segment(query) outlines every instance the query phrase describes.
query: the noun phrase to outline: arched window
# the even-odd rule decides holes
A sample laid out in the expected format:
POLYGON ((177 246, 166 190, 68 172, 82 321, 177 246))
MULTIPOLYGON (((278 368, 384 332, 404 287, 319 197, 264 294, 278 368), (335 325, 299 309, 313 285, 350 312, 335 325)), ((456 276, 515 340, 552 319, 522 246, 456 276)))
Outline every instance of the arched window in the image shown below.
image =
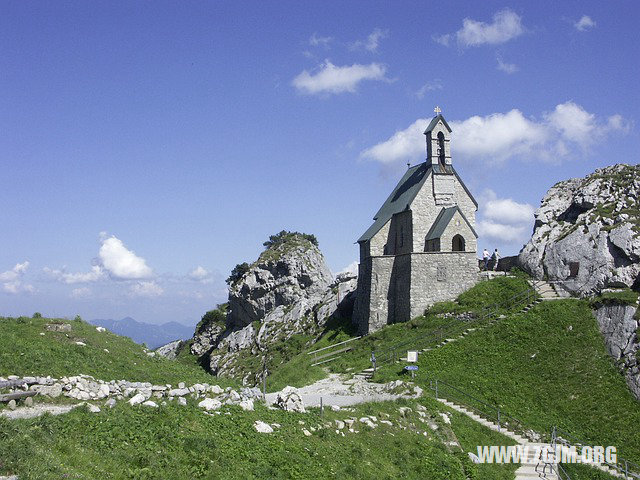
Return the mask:
POLYGON ((445 164, 445 145, 444 136, 443 132, 439 132, 437 138, 438 136, 438 159, 439 163, 443 168, 445 164))
POLYGON ((452 251, 465 251, 465 241, 463 237, 458 234, 453 237, 452 242, 452 251))

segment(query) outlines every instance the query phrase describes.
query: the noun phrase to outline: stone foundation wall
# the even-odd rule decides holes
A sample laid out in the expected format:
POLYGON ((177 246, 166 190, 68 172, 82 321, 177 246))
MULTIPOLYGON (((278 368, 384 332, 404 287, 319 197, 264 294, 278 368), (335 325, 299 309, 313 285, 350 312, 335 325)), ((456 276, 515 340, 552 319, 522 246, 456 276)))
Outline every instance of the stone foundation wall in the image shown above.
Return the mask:
POLYGON ((411 289, 411 309, 408 320, 423 314, 425 309, 437 302, 455 299, 461 293, 469 289, 477 283, 478 271, 475 252, 425 252, 412 254, 411 289))
POLYGON ((478 270, 475 252, 418 252, 409 254, 391 256, 369 257, 360 264, 357 299, 353 319, 361 334, 371 333, 389 324, 406 321, 423 314, 424 310, 436 302, 455 299, 459 294, 476 284, 478 270))

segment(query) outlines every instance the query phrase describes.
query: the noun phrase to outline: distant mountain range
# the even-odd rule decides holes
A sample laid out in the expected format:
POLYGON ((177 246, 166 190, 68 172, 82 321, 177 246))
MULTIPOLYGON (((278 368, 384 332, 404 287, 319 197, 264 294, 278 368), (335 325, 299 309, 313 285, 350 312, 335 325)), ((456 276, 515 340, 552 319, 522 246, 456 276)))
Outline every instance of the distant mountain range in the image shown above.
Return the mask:
POLYGON ((104 319, 99 319, 89 320, 90 324, 103 327, 112 332, 119 335, 129 337, 135 342, 140 344, 145 343, 149 349, 155 349, 172 341, 180 339, 185 340, 192 337, 195 329, 193 326, 188 326, 175 322, 170 322, 159 325, 150 324, 137 321, 129 316, 120 320, 104 319))

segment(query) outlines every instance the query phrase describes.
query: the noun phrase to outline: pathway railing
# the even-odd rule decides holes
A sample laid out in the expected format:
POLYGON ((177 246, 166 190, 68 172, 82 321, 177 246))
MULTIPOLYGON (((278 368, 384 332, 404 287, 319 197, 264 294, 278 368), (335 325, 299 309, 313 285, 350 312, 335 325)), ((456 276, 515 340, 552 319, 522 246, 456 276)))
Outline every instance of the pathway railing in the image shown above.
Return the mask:
POLYGON ((498 427, 498 431, 504 428, 515 433, 523 435, 527 429, 522 421, 508 414, 499 406, 487 402, 441 379, 434 378, 429 380, 429 387, 434 393, 436 398, 448 400, 459 405, 467 407, 480 416, 495 423, 498 427))
POLYGON ((327 363, 341 357, 345 353, 353 349, 353 345, 347 345, 347 344, 363 337, 359 336, 347 340, 306 353, 310 356, 313 355, 311 367, 327 363))
MULTIPOLYGON (((554 449, 558 446, 565 447, 568 449, 575 448, 577 456, 581 456, 583 452, 583 447, 593 448, 594 444, 577 439, 575 436, 554 426, 551 433, 551 444, 554 449)), ((618 472, 619 474, 624 475, 625 480, 640 479, 640 465, 625 458, 619 457, 616 453, 616 462, 607 460, 608 457, 606 455, 602 458, 603 462, 597 462, 618 472)), ((591 452, 593 456, 593 449, 591 452)))

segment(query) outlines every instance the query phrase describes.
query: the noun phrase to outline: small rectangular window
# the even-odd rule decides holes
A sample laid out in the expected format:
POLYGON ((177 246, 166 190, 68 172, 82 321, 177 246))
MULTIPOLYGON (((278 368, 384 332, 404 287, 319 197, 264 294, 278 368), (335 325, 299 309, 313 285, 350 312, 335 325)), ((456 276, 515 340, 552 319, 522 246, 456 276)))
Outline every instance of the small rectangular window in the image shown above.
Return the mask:
POLYGON ((580 264, 579 262, 570 262, 569 265, 570 275, 569 273, 569 278, 576 278, 578 275, 580 264))

